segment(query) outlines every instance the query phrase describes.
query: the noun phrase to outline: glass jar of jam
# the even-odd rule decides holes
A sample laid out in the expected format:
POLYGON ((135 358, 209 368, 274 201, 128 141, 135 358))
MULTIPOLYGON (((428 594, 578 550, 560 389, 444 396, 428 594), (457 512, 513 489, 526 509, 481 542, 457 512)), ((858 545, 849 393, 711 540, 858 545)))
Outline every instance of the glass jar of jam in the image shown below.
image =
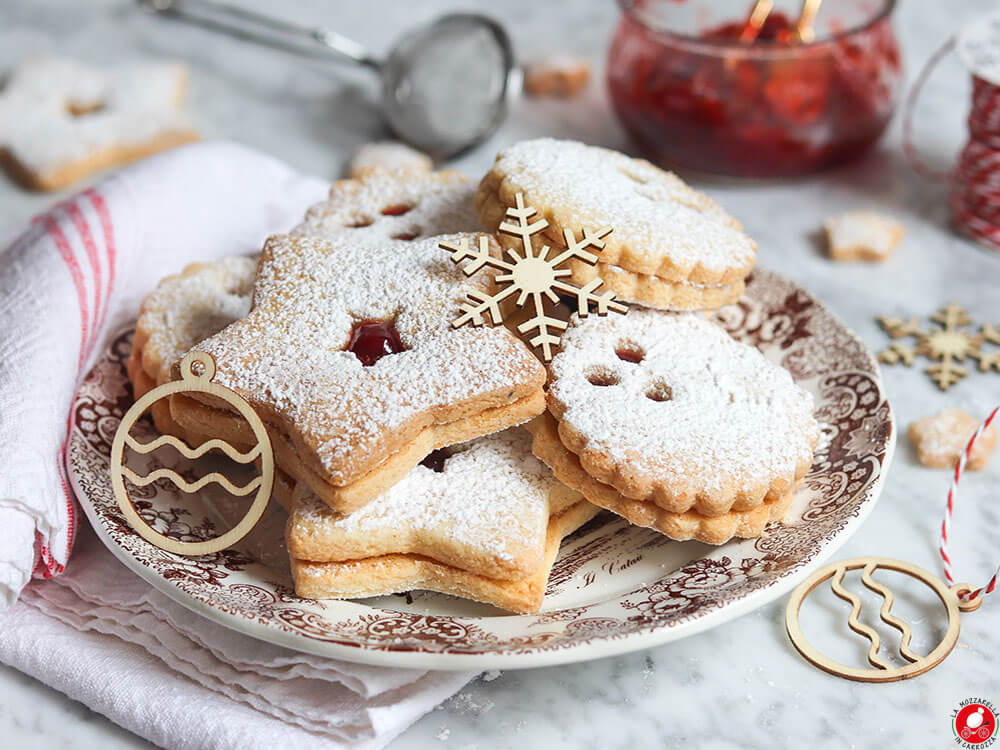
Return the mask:
POLYGON ((889 20, 895 0, 839 0, 822 4, 815 26, 815 42, 802 42, 795 29, 800 2, 777 3, 761 27, 750 27, 747 20, 729 16, 739 8, 747 14, 753 4, 707 0, 620 0, 623 14, 610 46, 607 75, 612 103, 623 125, 650 159, 665 165, 740 177, 774 177, 804 174, 852 160, 865 152, 880 136, 894 112, 902 80, 899 47, 889 20))

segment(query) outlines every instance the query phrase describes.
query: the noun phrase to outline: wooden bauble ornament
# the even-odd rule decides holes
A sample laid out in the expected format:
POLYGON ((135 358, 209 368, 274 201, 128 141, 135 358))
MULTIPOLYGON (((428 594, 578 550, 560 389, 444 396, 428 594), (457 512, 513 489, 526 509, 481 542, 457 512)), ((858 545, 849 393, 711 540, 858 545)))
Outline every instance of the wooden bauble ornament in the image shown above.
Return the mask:
POLYGON ((920 675, 941 663, 957 644, 960 628, 960 612, 973 612, 982 604, 982 594, 965 602, 961 597, 974 589, 970 584, 957 584, 950 587, 934 575, 915 565, 890 558, 862 557, 840 561, 820 568, 794 590, 786 608, 786 630, 794 646, 807 661, 829 673, 855 681, 879 683, 899 681, 920 675), (847 622, 849 628, 870 641, 867 658, 872 668, 850 667, 834 660, 819 652, 806 638, 800 626, 799 617, 801 606, 810 593, 826 580, 830 580, 833 593, 853 606, 847 622), (928 655, 920 656, 909 648, 912 633, 909 624, 891 613, 894 600, 893 592, 884 584, 874 579, 873 574, 879 569, 896 571, 922 582, 937 595, 947 615, 947 626, 943 638, 928 655), (842 586, 845 572, 862 569, 862 584, 883 597, 880 616, 883 621, 900 632, 899 654, 909 663, 904 666, 895 666, 879 655, 880 638, 877 631, 857 620, 863 606, 859 597, 842 586))
POLYGON ((261 517, 270 499, 274 476, 274 462, 271 442, 262 421, 245 400, 233 391, 212 381, 216 371, 214 359, 205 352, 190 352, 180 363, 181 380, 165 384, 151 390, 138 400, 125 414, 116 432, 112 446, 110 473, 114 495, 127 521, 138 534, 157 547, 182 555, 202 555, 214 553, 232 546, 249 533, 261 517), (219 537, 201 542, 181 542, 153 530, 137 513, 125 485, 126 478, 137 486, 145 486, 159 479, 167 479, 184 492, 194 493, 211 483, 216 483, 235 496, 246 496, 256 491, 253 503, 239 524, 219 537), (250 426, 256 439, 256 445, 248 452, 242 452, 223 440, 212 439, 193 449, 175 436, 164 435, 148 443, 141 443, 130 434, 130 430, 152 404, 178 393, 204 393, 223 401, 244 418, 250 426), (172 469, 160 468, 140 477, 124 463, 125 446, 140 454, 148 454, 163 446, 171 446, 187 459, 194 460, 213 450, 218 450, 237 463, 248 464, 259 459, 259 476, 242 486, 235 485, 223 474, 213 472, 190 484, 172 469))

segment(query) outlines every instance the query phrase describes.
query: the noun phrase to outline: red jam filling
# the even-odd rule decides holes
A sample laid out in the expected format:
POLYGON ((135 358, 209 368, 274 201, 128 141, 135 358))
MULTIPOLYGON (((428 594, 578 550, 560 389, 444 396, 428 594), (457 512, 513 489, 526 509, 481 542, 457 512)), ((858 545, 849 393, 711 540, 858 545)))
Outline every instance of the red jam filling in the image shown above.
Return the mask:
POLYGON ((609 52, 608 79, 612 102, 626 129, 649 156, 667 165, 738 176, 767 177, 802 174, 859 157, 877 140, 891 118, 901 80, 900 56, 897 42, 887 17, 861 29, 812 44, 800 44, 789 17, 774 11, 755 35, 745 21, 726 23, 704 30, 699 36, 709 44, 688 42, 655 32, 626 13, 618 27, 609 52))
POLYGON ((447 448, 440 448, 433 451, 424 458, 419 464, 438 473, 443 472, 445 464, 452 454, 451 450, 447 448))
POLYGON ((365 321, 355 324, 347 350, 353 353, 361 362, 363 366, 371 366, 384 356, 404 351, 398 332, 393 323, 384 321, 365 321))

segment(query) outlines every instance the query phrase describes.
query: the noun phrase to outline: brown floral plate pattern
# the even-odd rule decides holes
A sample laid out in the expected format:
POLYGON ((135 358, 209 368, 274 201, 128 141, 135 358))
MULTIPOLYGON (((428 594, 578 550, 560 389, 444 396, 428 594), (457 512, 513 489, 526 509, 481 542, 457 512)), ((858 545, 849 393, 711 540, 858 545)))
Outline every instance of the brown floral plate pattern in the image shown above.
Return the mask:
MULTIPOLYGON (((115 429, 133 400, 124 365, 130 349, 131 330, 117 337, 83 382, 74 403, 69 462, 74 489, 100 539, 127 566, 158 589, 199 614, 251 636, 294 649, 357 662, 436 669, 518 668, 592 659, 661 644, 720 624, 780 597, 819 566, 859 527, 875 503, 895 445, 896 431, 875 359, 860 341, 807 292, 772 272, 756 271, 742 300, 716 314, 719 322, 736 338, 757 346, 815 395, 822 436, 813 464, 784 523, 772 525, 763 537, 713 547, 695 542, 675 543, 649 530, 630 526, 611 514, 600 515, 566 541, 552 573, 543 610, 535 616, 512 615, 486 606, 424 591, 357 601, 312 601, 295 597, 281 546, 281 511, 275 510, 236 548, 200 558, 184 558, 153 547, 130 529, 116 505, 109 476, 109 455, 115 429)), ((209 491, 187 496, 162 480, 132 493, 140 514, 157 529, 187 541, 218 535, 225 515, 209 491)), ((153 425, 141 420, 147 438, 153 435, 153 425)))

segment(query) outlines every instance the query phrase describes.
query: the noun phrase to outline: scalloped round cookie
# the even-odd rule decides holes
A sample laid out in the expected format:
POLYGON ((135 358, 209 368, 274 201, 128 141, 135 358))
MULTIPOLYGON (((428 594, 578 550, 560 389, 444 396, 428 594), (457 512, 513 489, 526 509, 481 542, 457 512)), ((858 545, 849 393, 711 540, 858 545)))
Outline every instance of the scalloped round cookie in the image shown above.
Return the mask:
POLYGON ((495 232, 502 221, 506 207, 514 205, 517 192, 549 222, 544 239, 553 247, 564 247, 563 230, 612 226, 614 231, 605 238, 606 246, 600 254, 600 262, 617 265, 631 272, 654 275, 668 281, 704 284, 732 284, 743 280, 752 268, 756 257, 756 243, 742 231, 741 225, 712 199, 688 186, 680 178, 647 162, 611 150, 566 140, 538 139, 517 143, 501 152, 477 190, 476 206, 486 227, 495 232))
POLYGON ((558 423, 559 437, 589 475, 633 500, 647 500, 674 514, 691 510, 707 516, 749 509, 785 496, 810 467, 820 429, 813 415, 813 397, 795 383, 787 371, 767 360, 757 349, 732 339, 724 330, 696 313, 671 313, 635 309, 626 316, 574 318, 562 339, 562 350, 551 361, 548 406, 558 423))

